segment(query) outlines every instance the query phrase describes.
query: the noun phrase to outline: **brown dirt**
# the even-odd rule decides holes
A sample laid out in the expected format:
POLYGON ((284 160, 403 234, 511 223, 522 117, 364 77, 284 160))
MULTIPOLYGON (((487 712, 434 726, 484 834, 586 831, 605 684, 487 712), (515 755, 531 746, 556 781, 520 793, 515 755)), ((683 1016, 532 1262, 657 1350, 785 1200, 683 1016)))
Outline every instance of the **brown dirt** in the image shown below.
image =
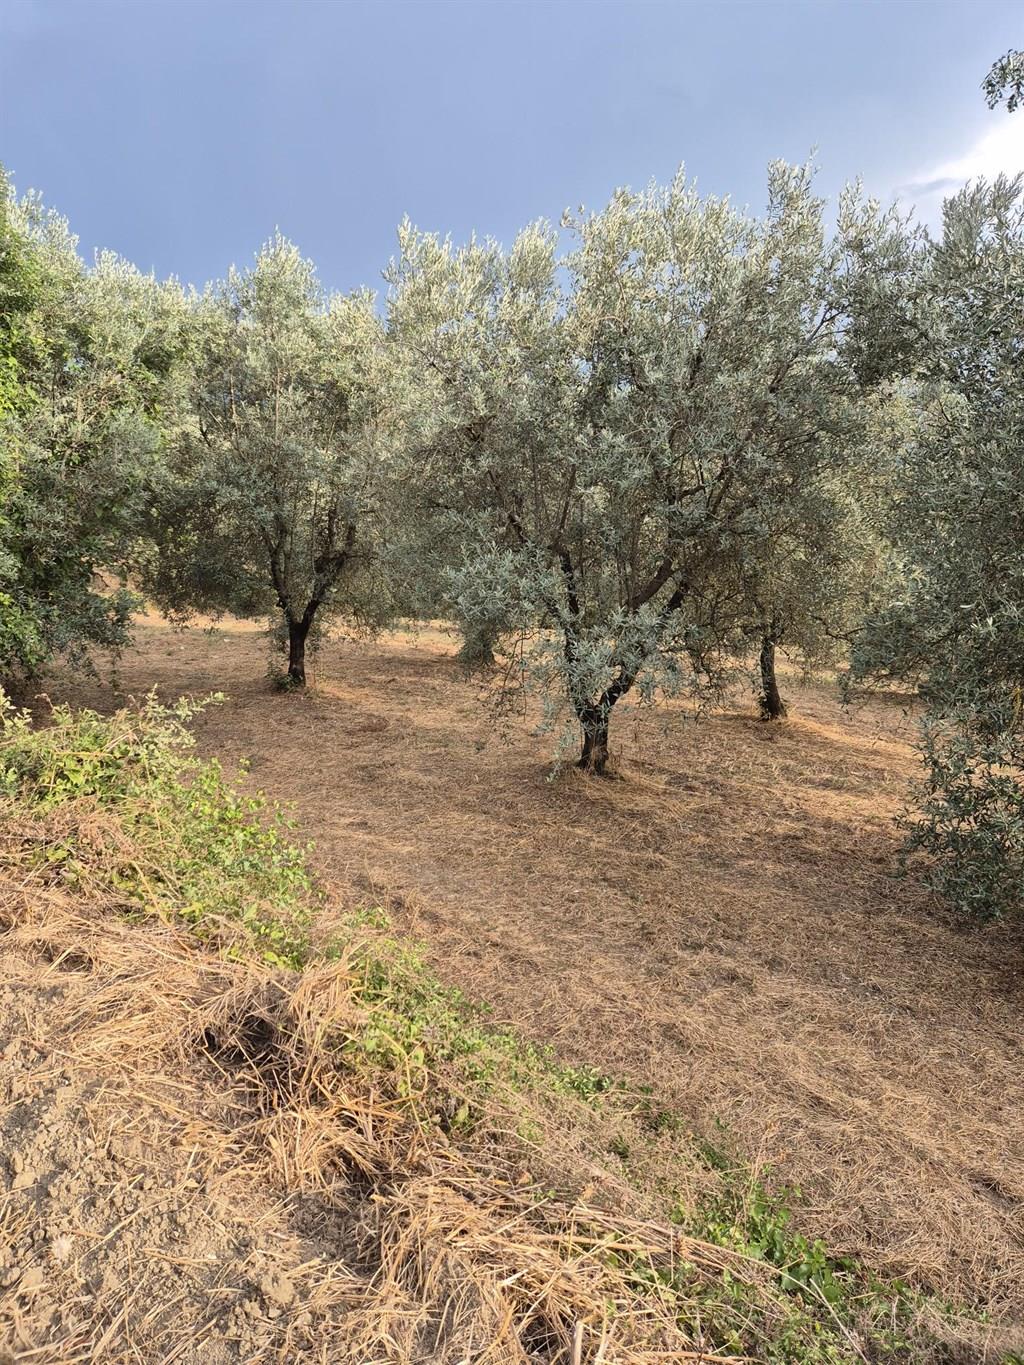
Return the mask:
POLYGON ((202 750, 251 764, 251 784, 294 806, 322 867, 354 904, 386 903, 401 928, 421 938, 443 977, 493 1004, 497 1017, 579 1059, 654 1086, 701 1128, 803 1190, 802 1224, 836 1249, 1019 1322, 1024 1312, 1024 1038, 1024 935, 1019 925, 959 926, 914 883, 892 878, 898 840, 891 824, 914 770, 909 723, 898 705, 875 703, 844 712, 827 689, 785 679, 791 719, 776 727, 758 722, 752 698, 695 725, 680 708, 617 718, 613 740, 625 781, 603 782, 571 773, 550 781, 550 740, 520 725, 498 740, 476 684, 461 679, 452 658, 457 644, 438 632, 390 636, 375 644, 332 641, 318 661, 316 686, 305 695, 277 695, 265 680, 265 641, 244 623, 181 635, 150 617, 111 685, 58 675, 47 684, 52 697, 105 708, 125 694, 225 691, 229 698, 197 722, 202 750))

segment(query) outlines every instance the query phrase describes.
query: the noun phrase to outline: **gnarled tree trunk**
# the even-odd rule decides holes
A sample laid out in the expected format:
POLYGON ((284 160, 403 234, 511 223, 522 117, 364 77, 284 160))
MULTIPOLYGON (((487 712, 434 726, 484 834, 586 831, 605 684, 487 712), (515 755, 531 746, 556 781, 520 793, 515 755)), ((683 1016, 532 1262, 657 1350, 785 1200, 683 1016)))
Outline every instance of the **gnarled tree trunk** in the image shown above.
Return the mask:
POLYGON ((609 748, 609 728, 612 709, 618 701, 630 691, 636 678, 636 669, 621 668, 615 679, 605 690, 596 702, 577 704, 575 708, 583 733, 582 751, 576 767, 597 776, 608 776, 609 748))
MULTIPOLYGON (((608 776, 610 715, 615 704, 632 689, 644 659, 617 663, 616 675, 595 702, 574 679, 580 656, 579 637, 576 626, 582 619, 578 577, 569 554, 563 549, 560 553, 560 562, 565 580, 568 617, 563 623, 563 645, 567 668, 570 698, 583 733, 582 751, 576 766, 583 771, 599 776, 608 776)), ((671 575, 671 564, 667 560, 645 589, 629 604, 635 611, 647 602, 668 582, 671 575)), ((681 604, 685 590, 685 584, 678 584, 661 613, 662 625, 681 604)))
POLYGON ((282 518, 277 518, 275 538, 266 535, 271 579, 277 593, 278 605, 286 621, 288 630, 288 664, 287 677, 291 686, 302 687, 306 686, 305 656, 307 639, 318 611, 344 572, 355 544, 356 527, 354 522, 346 523, 343 542, 338 545, 337 532, 338 512, 335 506, 327 516, 326 547, 313 561, 314 578, 311 592, 301 618, 296 619, 293 613, 297 608, 288 591, 288 560, 285 550, 287 528, 282 518))
POLYGON ((605 776, 609 755, 608 743, 609 727, 609 715, 598 708, 594 708, 581 717, 583 736, 582 752, 576 767, 598 776, 605 776))
POLYGON ((287 676, 293 686, 302 687, 306 686, 305 661, 306 642, 311 623, 304 618, 298 622, 288 619, 288 645, 289 651, 287 676))
POLYGON ((762 693, 760 700, 762 719, 769 721, 782 719, 787 715, 786 708, 779 691, 775 668, 776 640, 767 634, 763 639, 760 654, 760 668, 762 684, 762 693))

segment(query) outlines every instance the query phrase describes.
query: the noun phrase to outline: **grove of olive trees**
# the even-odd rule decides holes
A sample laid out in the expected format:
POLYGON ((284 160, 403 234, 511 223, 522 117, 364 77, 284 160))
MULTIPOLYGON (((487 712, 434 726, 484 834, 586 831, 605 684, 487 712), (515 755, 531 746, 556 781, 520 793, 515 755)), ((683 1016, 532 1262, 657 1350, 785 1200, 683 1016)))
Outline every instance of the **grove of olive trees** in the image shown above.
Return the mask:
MULTIPOLYGON (((756 678, 765 719, 786 715, 774 664, 781 648, 810 668, 824 664, 857 681, 913 678, 930 708, 922 740, 929 779, 910 840, 938 857, 944 890, 980 909, 1017 903, 1024 869, 1024 698, 1021 538, 1024 294, 1024 215, 1020 180, 974 183, 948 202, 938 238, 849 190, 833 212, 815 193, 810 169, 773 163, 762 215, 698 193, 681 173, 669 185, 618 191, 603 209, 525 228, 507 249, 489 240, 459 246, 403 223, 385 294, 328 295, 296 246, 275 236, 247 268, 200 292, 157 281, 108 254, 86 268, 63 219, 5 184, 0 202, 0 664, 6 675, 126 642, 136 590, 179 619, 226 612, 265 619, 287 649, 286 681, 304 685, 308 647, 331 619, 370 629, 407 615, 444 615, 462 629, 470 662, 500 661, 501 686, 539 695, 545 720, 592 775, 610 770, 614 710, 626 697, 715 699, 737 671, 756 678)), ((1021 54, 1008 53, 984 83, 990 105, 1019 102, 1021 54)))

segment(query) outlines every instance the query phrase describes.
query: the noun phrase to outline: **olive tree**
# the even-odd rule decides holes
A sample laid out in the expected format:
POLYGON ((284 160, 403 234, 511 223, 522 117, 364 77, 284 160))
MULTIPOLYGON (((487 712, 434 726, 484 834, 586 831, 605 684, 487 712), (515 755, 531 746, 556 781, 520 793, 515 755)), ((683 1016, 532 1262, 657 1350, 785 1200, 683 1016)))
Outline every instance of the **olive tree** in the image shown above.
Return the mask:
POLYGON ((379 548, 382 453, 378 437, 382 423, 381 330, 370 294, 325 296, 313 267, 293 245, 278 235, 262 249, 251 270, 231 272, 229 279, 192 301, 193 361, 184 411, 173 439, 164 479, 156 494, 153 531, 158 551, 145 576, 146 587, 162 606, 184 618, 198 611, 276 618, 288 642, 287 678, 304 686, 307 641, 328 616, 341 614, 366 621, 380 620, 388 609, 387 586, 380 574, 379 548))
POLYGON ((854 653, 857 673, 918 679, 929 706, 921 745, 927 771, 918 813, 908 817, 911 846, 932 853, 934 881, 956 904, 973 909, 1019 908, 1024 890, 1024 542, 1020 509, 1024 503, 1024 208, 1021 179, 998 178, 994 183, 977 182, 945 203, 942 238, 929 246, 921 266, 930 305, 926 339, 907 389, 915 418, 907 431, 890 517, 890 535, 906 569, 902 587, 876 615, 854 653))
POLYGON ((860 673, 920 679, 924 693, 939 707, 954 703, 965 687, 1000 692, 1024 683, 1017 660, 1022 656, 1019 614, 1024 602, 1015 596, 1022 567, 1017 505, 1024 489, 1020 453, 1024 430, 1024 384, 1020 364, 1021 337, 1024 332, 1024 181, 1000 177, 992 184, 976 182, 945 203, 942 238, 929 245, 920 266, 929 300, 926 341, 902 390, 907 413, 888 510, 888 531, 905 567, 904 579, 859 643, 853 663, 860 673))
POLYGON ((875 425, 866 415, 863 426, 871 458, 861 462, 859 450, 837 463, 830 476, 821 474, 771 514, 764 540, 750 543, 734 562, 723 565, 722 574, 728 593, 722 593, 721 616, 731 610, 735 617, 735 649, 745 660, 753 656, 762 720, 773 721, 785 718, 788 709, 777 678, 777 651, 797 660, 804 672, 845 666, 850 641, 873 606, 880 575, 887 573, 888 547, 881 533, 875 497, 865 495, 865 484, 878 478, 879 433, 873 428, 885 422, 883 403, 874 407, 875 425))
POLYGON ((180 344, 181 294, 173 285, 161 286, 112 254, 102 253, 87 270, 65 221, 32 197, 18 200, 6 185, 0 195, 0 284, 4 305, 0 345, 0 668, 30 670, 58 652, 83 660, 87 645, 115 647, 125 642, 133 597, 123 585, 123 572, 141 531, 147 487, 160 454, 159 419, 175 370, 180 344), (103 588, 100 570, 122 576, 120 589, 103 588))
POLYGON ((448 586, 461 618, 496 622, 509 640, 510 674, 542 689, 553 712, 567 702, 581 732, 580 766, 602 774, 609 760, 609 723, 616 704, 633 691, 644 699, 707 686, 736 621, 737 566, 771 563, 786 510, 831 478, 865 436, 859 381, 844 352, 852 245, 877 232, 881 217, 849 195, 842 201, 840 236, 829 239, 807 168, 771 167, 767 213, 756 218, 717 198, 701 198, 680 174, 668 187, 617 193, 602 212, 565 219, 571 249, 560 256, 557 235, 542 224, 523 231, 507 254, 490 241, 459 248, 405 225, 390 275, 389 330, 406 375, 406 469, 445 543, 456 548, 448 586))
POLYGON ((19 465, 13 436, 16 420, 27 408, 32 391, 26 373, 32 357, 31 322, 39 297, 38 264, 33 247, 19 221, 18 206, 4 172, 0 171, 0 425, 3 439, 0 445, 0 584, 0 665, 6 669, 14 662, 28 663, 37 657, 40 642, 34 614, 12 592, 20 570, 15 546, 16 532, 12 522, 12 504, 19 491, 19 465))

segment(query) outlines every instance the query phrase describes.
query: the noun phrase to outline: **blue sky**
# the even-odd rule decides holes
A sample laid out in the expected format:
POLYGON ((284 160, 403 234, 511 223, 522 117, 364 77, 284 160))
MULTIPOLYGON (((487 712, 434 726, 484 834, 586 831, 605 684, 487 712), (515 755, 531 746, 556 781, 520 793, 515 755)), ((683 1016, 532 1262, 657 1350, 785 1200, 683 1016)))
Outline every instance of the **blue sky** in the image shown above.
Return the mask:
POLYGON ((143 268, 200 283, 246 261, 277 226, 314 258, 330 287, 377 286, 401 216, 460 239, 475 230, 507 241, 522 223, 583 204, 597 207, 615 186, 668 178, 681 161, 703 188, 758 207, 762 203, 765 165, 774 156, 801 161, 815 147, 821 186, 829 195, 856 173, 879 195, 901 194, 934 220, 943 189, 974 173, 1024 169, 1024 113, 988 112, 978 86, 992 61, 1011 46, 1024 47, 1022 0, 732 0, 705 3, 653 0, 427 0, 0 0, 0 156, 20 189, 35 188, 70 218, 87 256, 95 247, 113 247, 143 268))

